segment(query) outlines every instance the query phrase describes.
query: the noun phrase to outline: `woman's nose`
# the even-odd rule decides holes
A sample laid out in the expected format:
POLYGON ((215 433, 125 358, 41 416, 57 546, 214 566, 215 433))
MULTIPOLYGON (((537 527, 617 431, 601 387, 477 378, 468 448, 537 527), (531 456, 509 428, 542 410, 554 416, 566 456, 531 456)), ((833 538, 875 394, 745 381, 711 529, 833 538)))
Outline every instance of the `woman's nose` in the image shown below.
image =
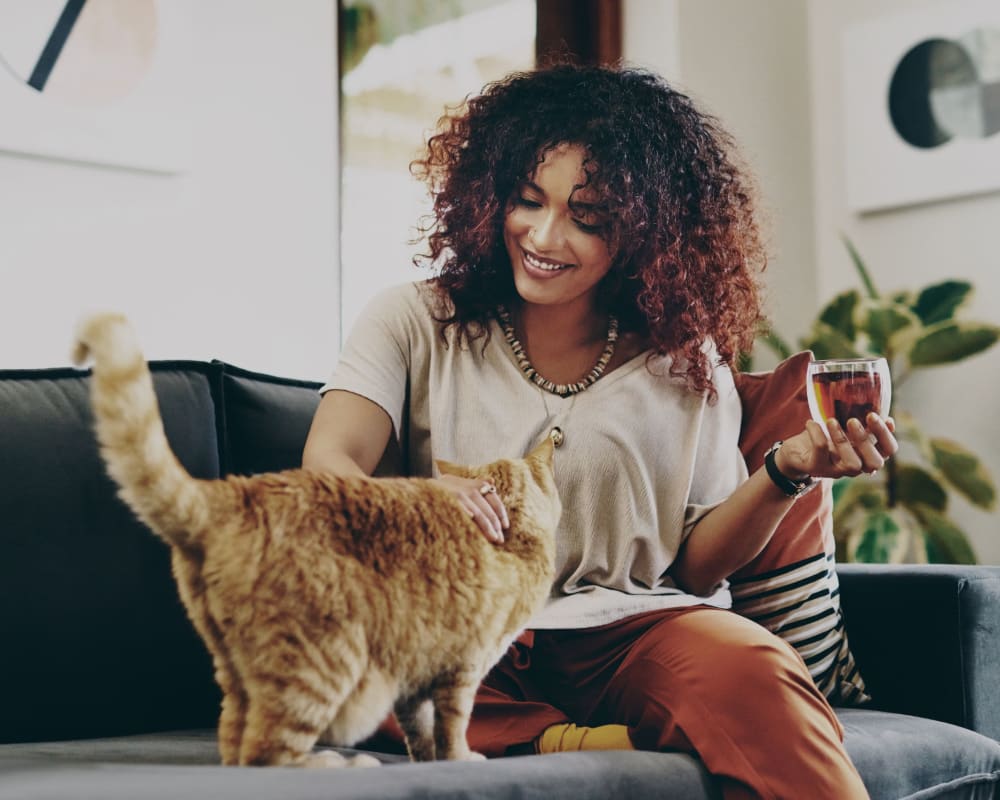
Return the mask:
POLYGON ((555 214, 548 214, 532 229, 531 238, 533 242, 539 251, 552 250, 557 248, 561 244, 562 235, 559 221, 555 214))

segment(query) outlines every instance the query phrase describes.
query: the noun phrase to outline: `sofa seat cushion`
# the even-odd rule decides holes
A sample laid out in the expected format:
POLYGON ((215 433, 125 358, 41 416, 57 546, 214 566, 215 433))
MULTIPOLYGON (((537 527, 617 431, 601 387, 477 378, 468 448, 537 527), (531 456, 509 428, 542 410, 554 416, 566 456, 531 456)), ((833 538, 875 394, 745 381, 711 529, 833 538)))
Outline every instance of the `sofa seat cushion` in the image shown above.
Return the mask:
POLYGON ((609 798, 659 798, 668 794, 674 800, 714 800, 721 797, 696 759, 680 754, 629 752, 568 753, 510 758, 486 762, 442 762, 430 764, 408 764, 403 757, 373 754, 385 762, 402 761, 375 769, 316 770, 223 768, 218 763, 214 737, 209 731, 137 736, 98 740, 0 746, 0 800, 43 798, 50 800, 175 800, 180 797, 210 797, 228 800, 263 798, 286 800, 401 800, 405 798, 433 798, 437 800, 499 800, 509 798, 543 798, 547 800, 605 800, 609 798))
POLYGON ((929 800, 933 798, 990 800, 1000 785, 1000 743, 978 733, 947 723, 907 715, 860 709, 837 709, 838 716, 845 727, 845 746, 863 778, 873 800, 929 800))
MULTIPOLYGON (((371 800, 378 798, 535 798, 581 800, 611 798, 659 798, 668 794, 674 800, 720 798, 719 791, 696 759, 677 753, 605 752, 565 753, 466 763, 408 764, 403 756, 372 753, 387 765, 379 769, 350 769, 332 775, 325 770, 237 769, 219 767, 214 732, 206 730, 90 740, 0 746, 0 800, 29 797, 122 799, 209 796, 221 798, 317 798, 371 800)), ((1000 744, 974 732, 945 723, 903 715, 859 709, 837 709, 846 730, 846 745, 874 800, 989 800, 1000 783, 1000 744)))

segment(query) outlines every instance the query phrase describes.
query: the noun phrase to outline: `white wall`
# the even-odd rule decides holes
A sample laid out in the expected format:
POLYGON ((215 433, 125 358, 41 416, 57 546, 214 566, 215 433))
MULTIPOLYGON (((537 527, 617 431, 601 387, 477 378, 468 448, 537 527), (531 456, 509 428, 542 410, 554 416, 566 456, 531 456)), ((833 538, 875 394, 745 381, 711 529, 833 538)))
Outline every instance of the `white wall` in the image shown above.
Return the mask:
MULTIPOLYGON (((864 0, 810 0, 808 37, 812 103, 815 198, 816 281, 823 299, 856 284, 855 273, 837 236, 844 230, 859 248, 880 290, 913 289, 952 277, 972 281, 977 294, 967 313, 972 318, 1000 324, 1000 272, 998 268, 997 224, 1000 219, 1000 192, 862 215, 851 213, 846 203, 842 35, 849 26, 880 16, 927 8, 947 8, 949 0, 883 0, 876 5, 864 0)), ((897 393, 898 405, 915 414, 926 433, 954 439, 983 457, 994 478, 1000 477, 1000 416, 997 412, 997 398, 1000 394, 1000 346, 986 353, 953 366, 933 368, 918 374, 897 393)), ((955 496, 951 513, 970 536, 981 561, 1000 564, 1000 521, 995 513, 980 511, 955 496)))
POLYGON ((297 0, 293 5, 266 0, 168 0, 185 6, 190 16, 192 73, 189 110, 194 139, 191 168, 178 176, 164 176, 0 154, 0 368, 66 365, 72 329, 81 312, 102 308, 120 309, 135 321, 149 358, 220 358, 248 368, 306 378, 325 379, 339 348, 339 309, 337 223, 336 3, 331 0, 297 0))

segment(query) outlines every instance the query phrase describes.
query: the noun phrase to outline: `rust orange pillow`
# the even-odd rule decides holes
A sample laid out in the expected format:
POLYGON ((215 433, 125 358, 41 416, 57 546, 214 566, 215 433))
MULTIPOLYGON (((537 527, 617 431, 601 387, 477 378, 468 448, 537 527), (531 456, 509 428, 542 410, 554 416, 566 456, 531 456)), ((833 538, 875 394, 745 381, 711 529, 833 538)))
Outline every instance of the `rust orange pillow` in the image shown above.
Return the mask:
MULTIPOLYGON (((870 699, 849 647, 839 603, 839 587, 835 565, 830 481, 822 480, 820 486, 798 498, 761 554, 730 577, 734 610, 769 629, 795 647, 807 665, 816 684, 828 699, 841 705, 860 705, 870 699)), ((775 441, 799 434, 810 415, 806 391, 806 371, 813 354, 805 350, 788 358, 770 372, 742 373, 734 376, 743 407, 740 447, 750 473, 761 467, 765 453, 775 441)))

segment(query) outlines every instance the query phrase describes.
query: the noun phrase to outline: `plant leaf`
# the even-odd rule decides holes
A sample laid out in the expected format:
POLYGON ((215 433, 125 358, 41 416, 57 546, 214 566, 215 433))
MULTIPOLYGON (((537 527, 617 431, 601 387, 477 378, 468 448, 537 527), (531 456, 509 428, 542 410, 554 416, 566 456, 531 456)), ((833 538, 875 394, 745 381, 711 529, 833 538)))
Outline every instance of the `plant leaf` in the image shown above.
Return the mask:
POLYGON ((928 507, 915 507, 914 511, 923 527, 924 534, 927 540, 927 547, 929 560, 941 563, 966 564, 976 564, 978 560, 965 532, 961 529, 946 515, 928 507))
POLYGON ((833 481, 831 488, 831 494, 834 507, 840 502, 842 497, 844 497, 846 490, 852 485, 852 478, 843 477, 833 481))
POLYGON ((856 336, 854 317, 855 310, 860 300, 860 296, 856 288, 842 293, 833 298, 820 312, 818 320, 843 334, 846 339, 853 341, 856 336))
POLYGON ((835 481, 832 488, 833 506, 833 526, 838 539, 847 539, 848 529, 854 526, 853 517, 858 514, 868 515, 871 511, 882 511, 886 509, 886 496, 883 482, 860 476, 856 478, 843 478, 835 481))
POLYGON ((899 525, 888 511, 880 511, 872 514, 868 517, 865 527, 861 534, 860 539, 853 552, 854 560, 869 563, 889 563, 893 552, 896 548, 900 530, 899 525))
POLYGON ((869 272, 856 249, 851 241, 845 234, 840 234, 843 241, 866 290, 869 297, 877 300, 880 296, 873 282, 869 272))
POLYGON ((914 367, 924 367, 955 362, 979 353, 993 346, 1000 338, 1000 327, 988 324, 948 321, 934 325, 914 341, 910 349, 909 356, 910 365, 914 367))
POLYGON ((929 440, 934 462, 951 485, 975 505, 988 510, 994 509, 996 505, 996 488, 992 477, 977 456, 951 440, 936 437, 929 440))
POLYGON ((918 466, 910 464, 898 464, 897 470, 896 497, 898 501, 914 510, 919 506, 926 506, 941 512, 947 508, 948 496, 945 487, 941 485, 940 481, 929 472, 918 466))
POLYGON ((868 335, 871 349, 878 354, 884 355, 888 353, 892 339, 897 334, 909 328, 920 326, 919 318, 906 306, 895 304, 881 303, 869 305, 863 313, 860 328, 868 335))
POLYGON ((793 353, 792 347, 776 332, 771 329, 766 329, 758 334, 757 339, 762 342, 767 346, 782 360, 789 358, 793 353))
POLYGON ((814 326, 811 337, 802 342, 802 349, 812 350, 816 359, 847 358, 861 357, 856 349, 853 342, 845 337, 843 333, 822 322, 817 322, 814 326))
POLYGON ((911 308, 925 325, 929 325, 951 319, 956 311, 968 298, 972 290, 972 286, 969 282, 949 280, 926 287, 922 290, 911 308))

